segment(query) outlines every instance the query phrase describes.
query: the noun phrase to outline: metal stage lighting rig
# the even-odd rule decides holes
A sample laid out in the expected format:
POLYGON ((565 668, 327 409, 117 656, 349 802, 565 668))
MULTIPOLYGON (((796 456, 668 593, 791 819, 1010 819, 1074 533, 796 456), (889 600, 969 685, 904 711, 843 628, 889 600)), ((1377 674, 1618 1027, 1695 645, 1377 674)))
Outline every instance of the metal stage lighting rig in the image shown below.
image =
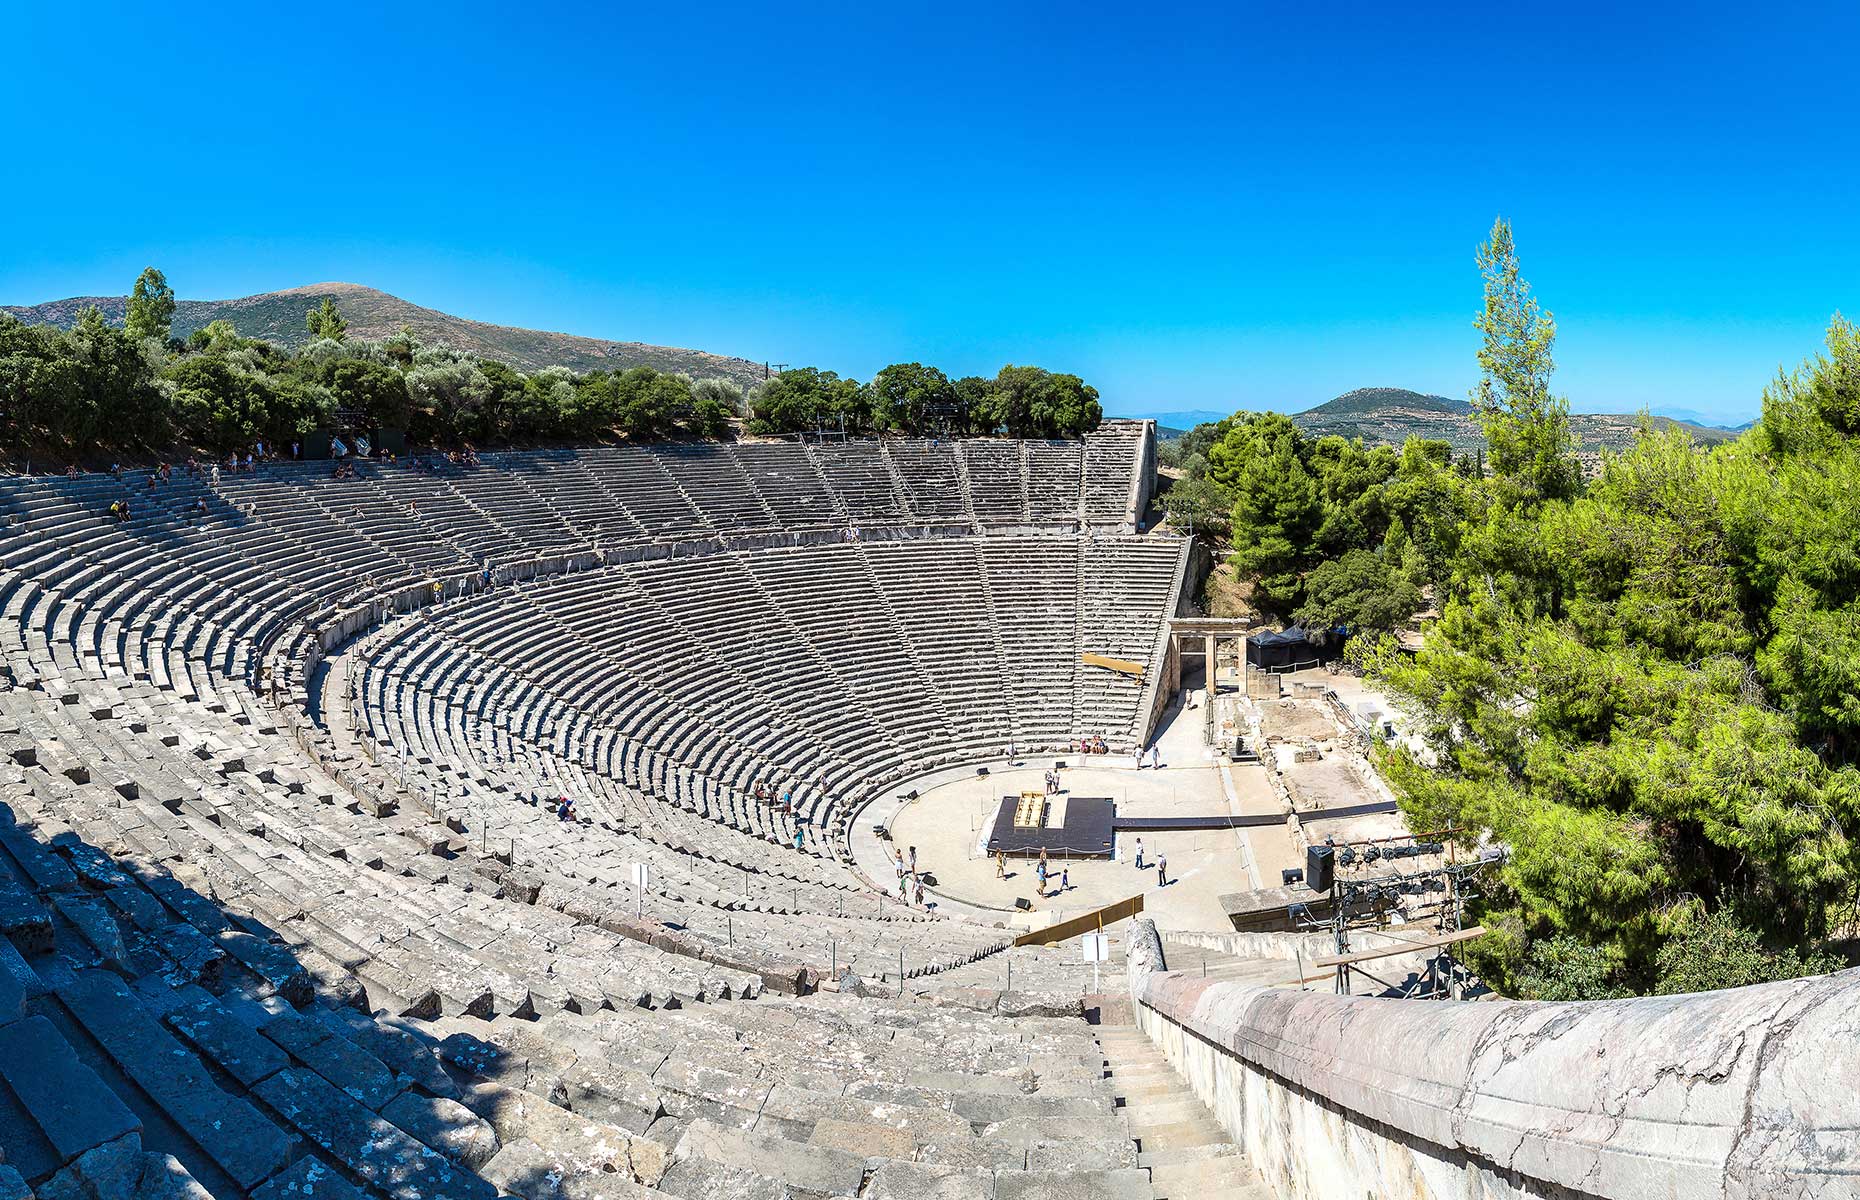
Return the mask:
POLYGON ((1334 970, 1337 993, 1350 994, 1350 973, 1354 970, 1402 997, 1462 999, 1469 975, 1454 958, 1450 947, 1484 933, 1483 928, 1463 928, 1464 901, 1478 895, 1479 880, 1486 869, 1505 859, 1502 849, 1486 849, 1472 859, 1460 860, 1449 831, 1313 845, 1307 848, 1306 883, 1315 890, 1330 893, 1330 912, 1321 918, 1304 905, 1293 914, 1305 928, 1329 928, 1333 936, 1335 955, 1315 962, 1314 967, 1334 970), (1377 915, 1400 906, 1404 897, 1444 893, 1436 915, 1439 930, 1434 935, 1373 950, 1351 952, 1349 937, 1351 914, 1367 910, 1377 915), (1435 950, 1426 971, 1403 985, 1385 981, 1360 965, 1368 960, 1435 950), (1393 863, 1445 857, 1446 861, 1412 870, 1388 869, 1393 863))

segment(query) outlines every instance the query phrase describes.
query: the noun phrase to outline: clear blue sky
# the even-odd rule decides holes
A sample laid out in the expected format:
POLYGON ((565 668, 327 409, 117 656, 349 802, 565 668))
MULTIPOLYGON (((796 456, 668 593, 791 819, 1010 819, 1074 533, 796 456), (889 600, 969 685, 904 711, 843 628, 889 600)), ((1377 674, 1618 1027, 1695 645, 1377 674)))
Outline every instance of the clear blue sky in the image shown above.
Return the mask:
POLYGON ((863 379, 889 361, 923 359, 955 373, 990 373, 1008 360, 1076 371, 1101 387, 1111 412, 1306 406, 1358 385, 1394 385, 1463 396, 1474 375, 1475 247, 1496 213, 1514 220, 1527 276, 1560 319, 1560 385, 1579 410, 1685 407, 1742 419, 1775 369, 1812 353, 1833 310, 1860 311, 1860 176, 1853 67, 1860 23, 1854 5, 1778 6, 1369 6, 829 5, 584 7, 117 6, 14 5, 0 103, 6 132, 0 304, 124 290, 142 265, 160 265, 183 298, 216 298, 340 278, 479 319, 832 367, 863 379))

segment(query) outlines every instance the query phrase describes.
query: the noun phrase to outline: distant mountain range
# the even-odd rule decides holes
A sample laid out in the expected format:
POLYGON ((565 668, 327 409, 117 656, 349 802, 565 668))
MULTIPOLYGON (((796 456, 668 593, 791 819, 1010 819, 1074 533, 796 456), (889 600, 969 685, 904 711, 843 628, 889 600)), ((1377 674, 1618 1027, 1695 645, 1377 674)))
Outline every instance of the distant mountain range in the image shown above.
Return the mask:
MULTIPOLYGON (((1412 436, 1448 441, 1457 452, 1477 450, 1485 443, 1469 402, 1400 388, 1374 387, 1357 389, 1291 416, 1292 420, 1313 434, 1359 437, 1367 443, 1397 445, 1412 436)), ((1602 449, 1621 449, 1631 444, 1640 429, 1640 414, 1572 414, 1570 420, 1580 456, 1591 459, 1602 449)), ((1676 426, 1685 429, 1697 442, 1707 444, 1733 439, 1739 431, 1655 414, 1649 418, 1656 427, 1676 426)), ((1181 424, 1177 418, 1192 416, 1219 421, 1229 414, 1195 412, 1179 414, 1155 414, 1160 426, 1183 430, 1195 423, 1181 424)))
MULTIPOLYGON (((334 301, 348 323, 350 336, 374 339, 390 336, 406 325, 422 342, 441 343, 528 370, 559 365, 577 371, 622 369, 639 365, 693 376, 730 378, 745 386, 765 377, 765 364, 701 351, 488 324, 425 308, 373 288, 350 283, 330 282, 227 300, 178 300, 172 329, 181 338, 219 318, 229 321, 240 334, 294 349, 309 340, 304 315, 328 297, 334 301)), ((30 322, 72 327, 83 307, 95 304, 110 322, 121 324, 127 306, 125 296, 74 297, 30 306, 0 306, 0 310, 30 322)))

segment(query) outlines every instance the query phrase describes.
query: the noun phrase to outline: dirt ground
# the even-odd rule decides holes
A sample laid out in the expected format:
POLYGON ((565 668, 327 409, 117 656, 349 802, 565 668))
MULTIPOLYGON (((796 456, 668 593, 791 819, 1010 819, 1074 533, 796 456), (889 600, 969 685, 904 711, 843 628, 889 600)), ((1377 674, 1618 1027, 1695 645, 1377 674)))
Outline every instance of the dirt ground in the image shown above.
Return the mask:
POLYGON ((1300 700, 1281 700, 1262 703, 1262 731, 1266 737, 1276 736, 1289 740, 1328 740, 1338 736, 1336 720, 1328 705, 1320 701, 1300 700))

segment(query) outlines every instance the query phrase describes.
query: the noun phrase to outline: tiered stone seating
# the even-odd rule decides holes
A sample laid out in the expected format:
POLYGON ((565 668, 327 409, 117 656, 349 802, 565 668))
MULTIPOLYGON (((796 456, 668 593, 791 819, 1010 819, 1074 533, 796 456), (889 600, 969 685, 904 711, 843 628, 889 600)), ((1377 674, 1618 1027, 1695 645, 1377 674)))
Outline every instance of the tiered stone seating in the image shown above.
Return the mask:
POLYGON ((1182 543, 1107 533, 1089 506, 1092 470, 1134 472, 1135 450, 990 442, 852 442, 523 452, 468 465, 361 464, 352 480, 310 463, 148 485, 146 475, 0 481, 0 1196, 468 1196, 1153 1195, 1082 1012, 1076 968, 1010 945, 1006 931, 924 913, 876 889, 841 861, 843 823, 863 797, 912 771, 1085 732, 1139 737, 1136 692, 1078 669, 1086 648, 1150 662, 1182 566, 1182 543), (994 965, 1025 959, 1015 996, 978 1001, 994 965), (754 796, 758 783, 793 797, 794 814, 754 796), (560 796, 575 798, 578 820, 556 819, 560 796))
POLYGON ((1089 648, 1148 664, 1160 653, 1161 616, 1173 599, 1181 545, 1170 541, 985 537, 954 540, 844 543, 648 560, 539 581, 443 608, 397 627, 391 640, 368 652, 365 720, 375 741, 414 749, 417 757, 514 775, 513 761, 530 760, 529 793, 546 790, 568 762, 766 841, 792 842, 794 829, 753 798, 759 784, 773 796, 791 791, 803 825, 837 830, 845 806, 892 779, 1017 744, 1062 746, 1089 732, 1128 744, 1138 737, 1140 683, 1108 672, 1081 673, 1080 653, 1089 648))
MULTIPOLYGON (((311 977, 273 924, 222 905, 167 864, 121 848, 111 854, 45 818, 0 808, 0 1183, 46 1196, 483 1198, 791 1196, 1149 1196, 1157 1149, 1138 1143, 1119 1101, 1131 1088, 1106 1076, 1106 1050, 1077 1015, 1000 1015, 908 997, 841 995, 667 1009, 572 1007, 513 1022, 468 1009, 415 1019, 361 1011, 323 975, 311 977)), ((9 792, 31 792, 44 768, 10 766, 9 792)))
POLYGON ((1113 420, 1104 422, 1083 445, 1083 508, 1087 522, 1094 525, 1127 526, 1141 517, 1137 492, 1147 440, 1154 434, 1147 421, 1113 420))

